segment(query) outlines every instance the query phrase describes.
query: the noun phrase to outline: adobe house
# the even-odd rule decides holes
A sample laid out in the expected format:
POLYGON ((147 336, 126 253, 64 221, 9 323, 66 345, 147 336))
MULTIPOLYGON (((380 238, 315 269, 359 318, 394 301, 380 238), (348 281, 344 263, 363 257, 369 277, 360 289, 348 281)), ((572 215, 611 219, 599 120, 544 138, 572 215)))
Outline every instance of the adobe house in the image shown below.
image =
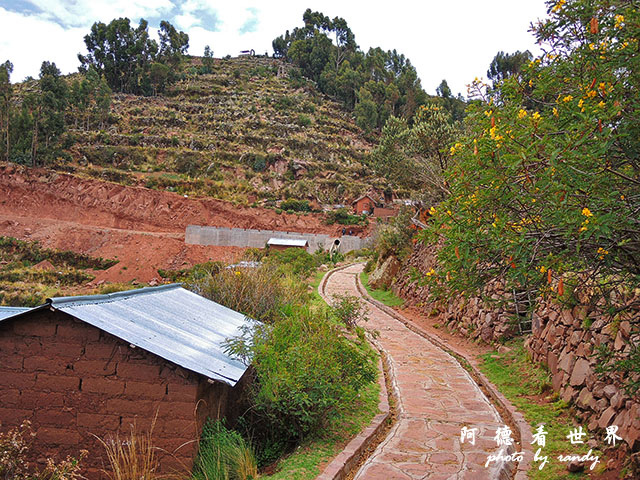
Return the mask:
POLYGON ((365 194, 352 202, 353 209, 356 214, 361 215, 365 213, 372 214, 376 205, 376 201, 369 195, 365 194))
POLYGON ((191 468, 201 426, 207 417, 226 417, 231 423, 239 414, 242 386, 248 382, 247 366, 224 353, 223 340, 240 334, 240 328, 250 322, 245 316, 173 284, 111 294, 48 299, 45 305, 10 315, 6 309, 0 317, 0 428, 5 431, 28 418, 36 435, 28 460, 35 463, 49 456, 62 459, 69 455, 76 458, 82 448, 90 452, 83 462, 83 473, 91 479, 101 478, 100 470, 107 465, 104 447, 95 436, 107 441, 129 434, 133 425, 139 434, 148 431, 155 417, 152 434, 155 446, 160 448, 161 472, 166 473, 181 465, 191 468))
POLYGON ((306 250, 308 249, 308 241, 304 239, 294 239, 274 238, 270 238, 267 243, 267 247, 271 249, 278 250, 285 250, 291 248, 298 248, 306 250))

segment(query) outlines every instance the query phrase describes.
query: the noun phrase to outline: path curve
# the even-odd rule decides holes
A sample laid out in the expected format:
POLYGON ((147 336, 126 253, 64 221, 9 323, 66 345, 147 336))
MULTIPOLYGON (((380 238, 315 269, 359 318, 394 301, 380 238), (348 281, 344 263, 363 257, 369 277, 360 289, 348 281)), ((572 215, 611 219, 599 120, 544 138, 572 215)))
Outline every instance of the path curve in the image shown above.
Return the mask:
MULTIPOLYGON (((498 448, 494 439, 497 429, 505 425, 499 414, 465 369, 450 355, 373 304, 368 303, 369 320, 365 328, 379 332, 377 343, 388 355, 398 399, 398 419, 386 438, 354 476, 354 480, 474 480, 510 478, 509 469, 501 462, 494 462, 485 469, 488 455, 507 454, 505 447, 498 448), (468 440, 461 444, 460 433, 463 426, 478 429, 474 446, 468 440)), ((356 276, 362 271, 363 265, 357 264, 331 274, 327 281, 325 291, 329 297, 334 294, 347 294, 361 297, 356 285, 356 276)))

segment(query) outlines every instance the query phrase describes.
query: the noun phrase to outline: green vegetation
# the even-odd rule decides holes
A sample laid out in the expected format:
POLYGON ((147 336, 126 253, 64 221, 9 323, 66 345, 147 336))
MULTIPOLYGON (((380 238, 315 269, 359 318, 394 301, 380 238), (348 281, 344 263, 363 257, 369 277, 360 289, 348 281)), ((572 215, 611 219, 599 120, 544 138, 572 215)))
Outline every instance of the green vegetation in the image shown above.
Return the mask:
MULTIPOLYGON (((418 108, 431 100, 423 90, 414 67, 406 57, 395 50, 386 52, 379 48, 372 48, 367 52, 361 51, 356 43, 355 36, 344 19, 339 17, 331 18, 307 8, 303 15, 304 26, 295 28, 276 38, 272 43, 275 56, 287 59, 298 67, 301 75, 315 82, 321 91, 341 101, 345 107, 354 112, 356 123, 368 133, 383 126, 390 116, 401 116, 406 119, 411 119, 418 108)), ((437 92, 442 95, 436 102, 444 107, 450 109, 456 120, 460 119, 464 110, 462 97, 452 97, 445 80, 437 92)))
POLYGON ((340 208, 335 210, 328 212, 326 216, 326 224, 331 225, 337 223, 343 225, 365 225, 369 222, 366 215, 355 215, 351 214, 349 210, 345 208, 340 208))
MULTIPOLYGON (((534 434, 540 424, 544 424, 544 430, 548 432, 546 439, 546 446, 542 448, 541 455, 548 455, 549 461, 543 469, 539 470, 540 462, 533 462, 528 477, 534 480, 556 480, 580 478, 586 475, 566 472, 566 464, 558 462, 557 456, 563 454, 586 454, 589 448, 586 444, 582 445, 572 445, 566 437, 576 426, 566 404, 551 391, 551 379, 549 373, 540 366, 532 363, 528 358, 521 338, 507 344, 510 350, 506 353, 491 352, 483 355, 480 369, 492 383, 496 385, 509 401, 521 411, 531 426, 534 434)), ((595 468, 595 472, 600 471, 604 466, 602 461, 595 468)), ((595 451, 594 455, 603 456, 600 452, 595 451)))
POLYGON ((221 421, 208 419, 203 428, 197 457, 194 463, 192 480, 254 480, 258 478, 256 460, 250 447, 240 434, 232 430, 227 429, 221 421))
POLYGON ((312 480, 321 472, 319 467, 329 461, 339 453, 350 440, 367 426, 378 412, 378 404, 380 388, 378 382, 373 382, 361 389, 355 402, 340 412, 328 425, 324 430, 302 442, 296 449, 277 464, 277 472, 273 474, 260 476, 261 480, 312 480))
POLYGON ((117 261, 91 257, 90 256, 69 251, 63 251, 43 248, 36 242, 28 242, 9 237, 0 237, 0 304, 5 305, 30 307, 42 304, 46 298, 68 294, 96 277, 86 269, 101 270, 115 265, 117 261), (33 267, 44 260, 49 263, 36 268, 33 267))
POLYGON ((369 285, 368 280, 369 276, 367 272, 362 272, 360 275, 361 282, 366 289, 369 294, 376 300, 390 307, 398 306, 402 306, 404 304, 404 300, 400 298, 393 294, 390 290, 374 289, 369 285))

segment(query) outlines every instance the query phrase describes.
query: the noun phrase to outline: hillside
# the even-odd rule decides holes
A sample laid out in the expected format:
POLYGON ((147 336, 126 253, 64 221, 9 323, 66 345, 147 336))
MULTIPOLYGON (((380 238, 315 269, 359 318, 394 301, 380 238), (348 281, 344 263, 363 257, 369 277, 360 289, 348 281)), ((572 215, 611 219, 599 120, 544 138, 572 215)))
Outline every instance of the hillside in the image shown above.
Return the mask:
POLYGON ((289 198, 307 199, 318 204, 344 203, 373 187, 384 189, 384 181, 375 177, 365 163, 370 146, 348 112, 317 90, 305 80, 278 74, 279 69, 287 71, 279 60, 256 57, 217 59, 212 74, 198 74, 199 59, 190 60, 182 79, 168 88, 164 94, 152 97, 117 94, 113 96, 109 121, 103 130, 82 130, 70 122, 63 154, 52 167, 57 170, 83 176, 191 195, 197 194, 244 204, 275 205, 277 200, 289 198))

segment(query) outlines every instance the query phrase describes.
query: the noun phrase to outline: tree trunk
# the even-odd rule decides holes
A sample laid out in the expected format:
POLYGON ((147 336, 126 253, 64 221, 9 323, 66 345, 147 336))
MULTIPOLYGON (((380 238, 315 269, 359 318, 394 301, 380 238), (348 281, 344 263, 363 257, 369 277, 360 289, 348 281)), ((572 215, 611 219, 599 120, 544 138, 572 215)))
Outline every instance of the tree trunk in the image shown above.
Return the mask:
POLYGON ((31 154, 32 158, 32 167, 36 167, 37 152, 38 132, 38 128, 39 112, 37 109, 34 121, 34 131, 32 141, 32 150, 31 154))

